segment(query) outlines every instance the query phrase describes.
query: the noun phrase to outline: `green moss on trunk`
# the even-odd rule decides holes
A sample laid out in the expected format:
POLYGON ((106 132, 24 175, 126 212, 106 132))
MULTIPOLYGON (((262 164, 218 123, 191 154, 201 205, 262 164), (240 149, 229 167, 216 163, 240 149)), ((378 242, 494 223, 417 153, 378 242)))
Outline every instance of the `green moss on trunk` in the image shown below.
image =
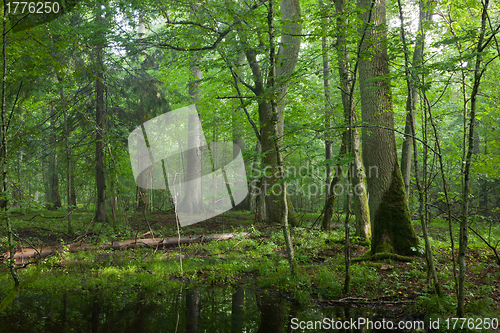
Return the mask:
POLYGON ((385 194, 383 195, 381 203, 376 212, 373 223, 373 229, 371 254, 382 253, 394 253, 402 255, 417 255, 416 248, 418 244, 418 239, 411 223, 410 215, 406 201, 406 196, 402 176, 398 165, 396 165, 392 174, 391 184, 385 194))
MULTIPOLYGON (((278 191, 274 193, 270 191, 265 198, 266 202, 266 208, 267 220, 270 222, 280 222, 281 220, 282 205, 281 198, 281 193, 278 191)), ((294 227, 299 226, 299 219, 297 214, 294 209, 293 203, 291 201, 290 197, 287 192, 288 219, 290 226, 294 227)), ((281 186, 279 190, 282 190, 281 186)))

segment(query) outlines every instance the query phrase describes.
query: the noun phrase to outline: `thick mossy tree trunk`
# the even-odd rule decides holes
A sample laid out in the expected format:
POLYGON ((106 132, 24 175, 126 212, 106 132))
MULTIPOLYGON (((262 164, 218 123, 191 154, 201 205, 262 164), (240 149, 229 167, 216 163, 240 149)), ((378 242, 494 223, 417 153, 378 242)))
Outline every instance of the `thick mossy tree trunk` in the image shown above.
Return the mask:
POLYGON ((404 184, 399 167, 396 162, 389 181, 390 185, 385 192, 377 208, 374 219, 371 249, 372 254, 384 252, 405 255, 416 255, 415 248, 418 244, 416 235, 410 221, 410 214, 405 201, 401 199, 406 197, 404 189, 404 184))
MULTIPOLYGON (((263 156, 263 176, 261 180, 261 190, 264 196, 263 203, 264 222, 278 222, 282 220, 281 212, 283 211, 282 206, 283 203, 281 197, 283 190, 283 179, 281 179, 276 152, 280 148, 275 146, 282 140, 275 140, 275 130, 272 122, 272 110, 270 103, 266 103, 266 112, 271 113, 271 115, 265 115, 265 121, 261 123, 261 140, 263 156)), ((288 209, 288 221, 293 226, 298 225, 298 217, 295 211, 289 195, 287 193, 286 197, 288 209)), ((283 136, 280 132, 279 137, 283 136)))
POLYGON ((390 84, 388 79, 389 74, 387 48, 387 33, 385 0, 358 0, 358 6, 362 12, 361 16, 363 23, 359 66, 362 118, 363 122, 368 124, 369 128, 363 129, 362 138, 362 147, 364 167, 367 172, 367 181, 369 196, 370 219, 372 224, 372 235, 371 250, 372 254, 383 252, 405 255, 416 254, 415 248, 419 243, 411 223, 410 214, 407 206, 405 189, 397 158, 395 136, 393 131, 394 125, 390 84))

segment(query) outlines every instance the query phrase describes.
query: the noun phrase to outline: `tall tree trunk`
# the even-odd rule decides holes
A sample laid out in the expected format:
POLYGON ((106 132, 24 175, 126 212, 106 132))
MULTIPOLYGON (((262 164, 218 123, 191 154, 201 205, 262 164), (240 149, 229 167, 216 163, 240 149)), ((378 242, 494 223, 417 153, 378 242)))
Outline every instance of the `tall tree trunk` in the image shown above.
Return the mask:
MULTIPOLYGON (((50 201, 50 199, 49 180, 48 167, 47 155, 44 155, 42 159, 42 174, 44 193, 43 201, 44 203, 47 208, 50 201)), ((44 138, 43 141, 44 147, 46 144, 46 138, 44 138)))
POLYGON ((259 196, 260 188, 260 178, 262 178, 257 175, 260 173, 259 163, 260 159, 261 149, 260 143, 261 142, 257 141, 255 149, 255 154, 254 159, 252 165, 252 169, 250 185, 250 208, 252 212, 254 212, 257 217, 257 221, 263 219, 259 217, 260 214, 258 210, 259 208, 259 202, 260 194, 259 196))
POLYGON ((459 273, 458 299, 457 314, 458 317, 464 317, 465 311, 465 279, 466 267, 465 258, 467 249, 468 237, 468 233, 470 190, 470 176, 472 161, 472 157, 474 149, 474 136, 477 104, 477 96, 484 68, 482 68, 482 52, 487 45, 488 41, 483 45, 488 17, 488 12, 489 0, 485 0, 482 4, 483 8, 482 10, 481 27, 476 49, 474 51, 476 54, 474 74, 474 81, 470 98, 470 112, 468 140, 468 144, 463 175, 463 182, 461 216, 459 243, 459 253, 458 257, 459 273))
MULTIPOLYGON (((71 164, 71 152, 69 144, 69 138, 70 134, 68 128, 67 117, 67 113, 64 109, 64 119, 65 141, 66 150, 67 168, 67 192, 68 214, 69 214, 67 218, 68 222, 68 234, 71 235, 73 234, 72 217, 72 210, 76 207, 73 207, 72 198, 72 187, 71 164)), ((61 91, 62 93, 62 88, 61 91)))
MULTIPOLYGON (((18 276, 14 258, 15 246, 13 238, 13 231, 10 218, 10 214, 8 212, 8 195, 7 172, 8 168, 7 161, 8 154, 7 143, 7 131, 6 106, 7 71, 7 9, 6 7, 7 1, 4 1, 3 6, 4 11, 3 15, 2 48, 3 67, 2 76, 1 125, 0 137, 1 143, 0 157, 1 171, 1 187, 3 199, 0 202, 2 213, 5 218, 8 236, 8 247, 10 252, 8 262, 9 270, 14 282, 14 287, 7 297, 13 300, 19 290, 20 280, 18 276)), ((2 301, 2 307, 6 304, 2 301)))
POLYGON ((351 183, 353 187, 353 204, 356 221, 356 235, 363 239, 370 239, 371 235, 371 229, 367 191, 365 186, 366 178, 362 162, 361 150, 359 134, 357 128, 352 127, 357 121, 356 111, 353 97, 354 89, 354 83, 349 64, 349 56, 347 48, 347 43, 346 32, 348 28, 348 23, 345 12, 345 0, 336 0, 336 11, 338 16, 337 23, 337 31, 338 31, 336 48, 338 57, 338 66, 340 83, 340 87, 344 112, 344 121, 345 125, 349 125, 346 136, 348 149, 349 154, 354 157, 354 161, 349 168, 351 183))
MULTIPOLYGON (((76 207, 73 203, 73 194, 74 188, 72 176, 71 150, 69 144, 69 140, 70 132, 68 128, 68 123, 66 107, 64 103, 65 100, 64 95, 64 91, 62 87, 59 90, 61 102, 61 107, 64 113, 64 127, 65 145, 65 149, 67 164, 67 200, 68 218, 67 216, 68 224, 68 234, 73 235, 72 216, 72 212, 76 207)), ((57 76, 59 83, 62 83, 62 78, 59 75, 57 76)))
MULTIPOLYGON (((104 40, 99 40, 96 49, 96 65, 97 67, 96 82, 96 155, 95 168, 96 174, 95 178, 97 197, 95 217, 95 222, 107 222, 106 207, 106 188, 104 156, 104 144, 103 140, 104 124, 104 86, 103 82, 104 78, 103 50, 104 46, 104 40)), ((101 24, 104 22, 101 13, 100 3, 99 1, 96 16, 96 23, 101 24)), ((99 39, 103 39, 105 38, 102 34, 99 39)))
MULTIPOLYGON (((278 137, 282 138, 284 127, 284 112, 287 92, 291 74, 293 74, 298 58, 301 40, 300 34, 302 30, 299 0, 283 0, 280 4, 283 34, 281 38, 280 45, 276 59, 276 80, 273 87, 269 84, 273 81, 267 80, 267 88, 276 96, 277 106, 277 121, 278 137)), ((267 174, 271 177, 264 177, 261 185, 265 196, 265 218, 267 222, 280 221, 283 202, 279 199, 283 191, 276 175, 278 171, 278 157, 276 153, 280 148, 276 144, 281 145, 281 140, 275 141, 275 125, 273 121, 273 110, 263 86, 259 86, 257 94, 264 100, 258 106, 261 129, 261 142, 263 155, 263 168, 269 167, 267 174)), ((288 208, 288 219, 292 226, 298 224, 298 219, 288 194, 285 201, 288 208)), ((247 57, 255 77, 254 65, 257 65, 256 56, 249 60, 247 51, 247 57)))
MULTIPOLYGON (((279 103, 277 107, 278 117, 278 130, 281 137, 284 129, 284 112, 286 97, 290 76, 294 71, 300 49, 302 25, 301 26, 300 5, 299 0, 282 0, 280 8, 282 14, 281 19, 283 23, 281 40, 276 62, 276 81, 273 88, 267 80, 267 88, 264 84, 264 78, 257 59, 258 51, 248 45, 244 33, 240 36, 243 44, 245 44, 245 54, 253 76, 254 86, 252 90, 258 98, 258 110, 260 127, 261 147, 263 156, 262 161, 262 168, 264 175, 261 179, 260 186, 261 197, 256 200, 260 202, 261 215, 265 222, 281 221, 281 194, 279 180, 276 174, 278 170, 276 150, 274 135, 274 126, 272 122, 273 114, 269 94, 272 92, 279 103), (272 193, 274 189, 276 193, 272 193)), ((291 225, 295 225, 299 222, 289 196, 287 196, 288 218, 291 225)))
MULTIPOLYGON (((188 151, 185 153, 186 157, 186 174, 185 181, 186 185, 184 197, 177 211, 190 214, 199 214, 203 213, 205 209, 202 198, 201 169, 201 133, 199 115, 189 115, 188 132, 188 151)), ((196 56, 190 61, 191 81, 189 85, 189 94, 193 103, 197 103, 200 99, 199 81, 202 77, 202 73, 197 63, 196 56)))
POLYGON ((334 205, 336 198, 342 193, 336 193, 336 187, 342 178, 341 169, 346 168, 352 171, 350 177, 353 188, 353 203, 356 222, 356 235, 363 239, 370 239, 371 235, 370 217, 368 203, 368 197, 365 184, 366 180, 365 174, 362 163, 361 151, 359 134, 357 129, 352 127, 357 121, 355 106, 353 96, 354 84, 354 80, 349 67, 349 55, 347 50, 346 33, 348 23, 345 14, 345 0, 336 0, 337 24, 337 29, 338 33, 336 46, 337 52, 339 76, 339 83, 344 113, 344 123, 347 128, 342 137, 342 142, 339 157, 344 158, 347 151, 354 157, 354 163, 347 167, 343 161, 339 162, 335 167, 335 173, 332 182, 330 186, 324 210, 322 226, 324 230, 329 230, 332 223, 334 211, 334 205))
MULTIPOLYGON (((427 147, 424 146, 423 177, 423 182, 420 181, 418 158, 416 140, 414 113, 415 100, 417 96, 416 91, 413 95, 413 86, 412 82, 418 83, 418 79, 413 82, 409 67, 409 57, 404 26, 403 9, 401 4, 401 0, 398 0, 398 4, 401 26, 401 35, 405 59, 406 77, 407 86, 409 94, 407 104, 413 106, 407 111, 410 118, 409 123, 411 131, 409 138, 411 138, 414 147, 413 152, 413 161, 415 172, 416 183, 419 196, 419 213, 425 245, 428 270, 432 276, 434 283, 434 288, 437 295, 442 298, 443 294, 434 265, 432 247, 429 241, 427 225, 428 223, 428 217, 426 205, 427 197, 425 188, 427 183, 427 147)), ((424 116, 425 120, 424 133, 424 145, 427 143, 427 114, 425 111, 424 116)), ((423 17, 422 19, 423 10, 421 7, 419 25, 421 28, 423 17)), ((422 56, 422 51, 420 51, 420 59, 422 56)), ((417 51, 416 49, 414 55, 417 51)))
MULTIPOLYGON (((241 150, 242 155, 245 150, 244 127, 244 122, 239 113, 237 112, 241 112, 242 108, 238 108, 232 114, 232 138, 233 144, 238 147, 233 148, 233 158, 237 158, 236 157, 241 150)), ((250 192, 246 198, 234 207, 233 210, 250 210, 250 192)), ((237 69, 241 67, 245 60, 245 56, 242 52, 238 59, 236 74, 241 75, 237 69)), ((239 88, 237 90, 239 93, 239 88)))
MULTIPOLYGON (((344 253, 345 275, 344 284, 344 293, 348 296, 351 292, 351 284, 350 261, 350 230, 349 226, 350 212, 350 193, 347 193, 347 200, 344 224, 344 232, 345 236, 344 253)), ((348 182, 350 177, 350 169, 348 172, 348 182)))
MULTIPOLYGON (((331 182, 329 187, 328 194, 326 200, 323 214, 322 227, 323 230, 330 230, 334 214, 334 205, 337 198, 343 193, 337 193, 336 188, 342 178, 343 174, 342 167, 343 169, 342 163, 337 163, 334 169, 335 171, 331 182)), ((347 142, 346 136, 348 135, 346 131, 343 133, 341 146, 339 154, 339 158, 343 159, 345 156, 347 148, 346 142, 347 142)))
MULTIPOLYGON (((325 188, 326 200, 328 200, 329 186, 331 178, 331 159, 333 158, 332 139, 331 131, 333 113, 331 99, 330 69, 328 37, 323 35, 322 40, 322 54, 323 76, 323 84, 325 101, 324 102, 325 124, 325 163, 326 171, 325 188)), ((322 24, 324 29, 326 29, 328 22, 326 17, 327 13, 322 13, 322 24)), ((325 9, 324 5, 322 0, 319 0, 319 6, 321 10, 325 9)))
POLYGON ((55 210, 61 207, 61 201, 59 189, 59 183, 58 164, 57 151, 56 144, 57 146, 57 141, 56 126, 57 128, 56 111, 52 106, 51 111, 51 115, 50 136, 49 143, 50 147, 49 162, 49 167, 48 171, 49 177, 49 204, 48 208, 51 210, 55 210))
POLYGON ((368 191, 370 196, 369 207, 373 233, 371 247, 372 254, 380 252, 396 253, 406 255, 417 254, 414 250, 418 244, 418 240, 413 229, 407 204, 403 180, 397 159, 395 136, 392 130, 394 127, 391 92, 390 87, 387 48, 387 33, 385 0, 358 0, 358 6, 362 11, 361 18, 364 23, 362 31, 362 41, 360 50, 359 73, 362 116, 363 122, 374 127, 364 129, 362 142, 363 160, 367 176, 368 191))
POLYGON ((422 0, 419 0, 419 16, 418 31, 413 56, 411 69, 406 67, 406 71, 410 71, 410 75, 407 79, 409 88, 406 104, 406 112, 407 112, 405 128, 405 137, 403 142, 401 158, 401 170, 407 196, 409 196, 411 172, 413 141, 411 136, 412 130, 411 131, 412 126, 415 127, 415 119, 416 101, 418 94, 418 88, 417 84, 419 75, 418 73, 423 60, 423 52, 425 44, 425 35, 426 31, 424 25, 428 21, 432 20, 432 10, 433 6, 430 1, 426 3, 422 0), (413 119, 413 124, 411 123, 411 119, 413 119))
MULTIPOLYGON (((283 128, 280 132, 278 119, 279 115, 277 102, 275 98, 271 96, 272 122, 274 129, 273 137, 275 144, 275 148, 277 167, 279 173, 279 177, 282 181, 281 186, 281 204, 280 221, 282 225, 290 269, 293 276, 295 273, 295 267, 293 245, 291 239, 288 220, 287 183, 285 179, 283 156, 282 152, 280 149, 280 143, 283 139, 283 128)), ((270 48, 270 73, 268 82, 270 87, 274 87, 276 82, 276 64, 274 38, 274 23, 273 0, 269 0, 268 17, 268 21, 270 48)))

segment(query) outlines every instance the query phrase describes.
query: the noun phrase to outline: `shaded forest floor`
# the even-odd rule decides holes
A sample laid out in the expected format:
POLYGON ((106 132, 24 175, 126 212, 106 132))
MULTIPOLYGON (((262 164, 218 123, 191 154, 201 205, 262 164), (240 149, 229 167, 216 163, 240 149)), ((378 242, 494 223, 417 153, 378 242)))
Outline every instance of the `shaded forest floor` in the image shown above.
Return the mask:
MULTIPOLYGON (((249 236, 220 241, 204 241, 163 248, 140 248, 120 250, 94 250, 71 253, 63 251, 20 270, 21 280, 35 277, 28 288, 57 288, 71 290, 78 288, 113 288, 119 284, 186 282, 206 285, 233 286, 244 284, 259 289, 268 289, 293 302, 318 304, 322 306, 344 305, 395 308, 420 316, 449 318, 454 316, 456 300, 447 222, 436 217, 430 227, 431 242, 434 251, 438 276, 446 296, 441 299, 434 296, 428 280, 425 258, 417 257, 411 262, 386 261, 354 263, 351 267, 352 294, 343 295, 344 267, 343 227, 325 233, 309 226, 318 214, 303 214, 303 227, 293 229, 292 234, 299 273, 293 278, 289 276, 283 237, 280 225, 256 225, 250 212, 229 212, 215 218, 180 229, 180 236, 196 236, 236 232, 251 232, 249 236)), ((67 235, 67 220, 62 220, 66 213, 41 211, 29 213, 13 213, 11 217, 15 229, 18 247, 46 247, 80 242, 97 245, 130 238, 163 238, 179 236, 173 212, 150 213, 146 215, 135 213, 114 230, 109 223, 93 223, 91 213, 77 212, 73 216, 75 236, 67 235)), ((467 258, 467 316, 500 318, 500 267, 496 264, 494 254, 472 233, 467 258)), ((500 225, 493 226, 490 233, 489 225, 477 223, 473 226, 494 244, 500 239, 500 225)), ((0 267, 0 297, 4 297, 11 283, 6 264, 0 267)), ((351 254, 356 257, 369 250, 369 246, 353 236, 351 254)), ((6 233, 3 224, 0 235, 0 251, 7 251, 6 233)), ((421 235, 419 221, 413 221, 417 234, 421 235)), ((454 233, 458 235, 458 225, 454 224, 454 233)))

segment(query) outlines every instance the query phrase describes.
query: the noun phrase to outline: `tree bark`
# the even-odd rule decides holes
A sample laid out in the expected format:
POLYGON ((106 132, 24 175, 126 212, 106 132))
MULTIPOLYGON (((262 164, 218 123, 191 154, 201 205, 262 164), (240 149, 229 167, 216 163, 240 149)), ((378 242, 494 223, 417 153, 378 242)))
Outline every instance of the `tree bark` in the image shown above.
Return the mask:
POLYGON ((252 169, 250 185, 250 207, 251 211, 255 213, 257 220, 263 220, 258 216, 260 216, 259 207, 259 202, 260 194, 259 196, 260 188, 260 181, 261 177, 257 176, 260 174, 260 169, 259 165, 261 150, 260 142, 257 141, 255 149, 255 156, 252 165, 252 169))
POLYGON ((51 115, 50 136, 49 143, 50 147, 49 160, 49 167, 48 171, 49 177, 49 203, 48 208, 51 210, 55 210, 61 207, 61 201, 59 189, 59 183, 58 164, 57 151, 56 147, 57 143, 57 135, 55 129, 57 125, 56 115, 55 108, 51 108, 51 115))
POLYGON ((485 36, 486 26, 488 15, 489 0, 485 0, 482 4, 483 8, 482 13, 480 33, 475 51, 477 53, 475 61, 474 77, 474 81, 470 98, 470 112, 468 140, 468 145, 466 154, 463 178, 461 217, 459 243, 458 266, 459 264, 459 275, 457 317, 464 317, 465 313, 465 283, 466 265, 465 258, 467 250, 468 236, 469 209, 470 193, 470 177, 472 162, 472 157, 474 149, 474 139, 477 103, 477 97, 482 75, 485 71, 482 67, 482 52, 487 43, 483 44, 485 36))
POLYGON ((336 11, 338 16, 337 23, 337 32, 338 30, 337 42, 338 68, 341 94, 344 113, 344 124, 348 126, 345 138, 348 153, 355 158, 349 169, 351 184, 353 187, 353 204, 356 221, 356 235, 363 239, 370 239, 371 235, 371 230, 367 191, 365 186, 366 178, 362 162, 361 149, 359 134, 357 128, 352 127, 357 121, 356 112, 353 95, 354 90, 353 79, 349 65, 349 56, 347 48, 347 43, 346 32, 348 28, 348 22, 345 16, 345 0, 336 0, 336 11))
POLYGON ((6 99, 7 79, 7 33, 7 2, 4 1, 3 25, 2 38, 2 55, 3 69, 2 73, 1 120, 1 129, 0 133, 1 147, 0 153, 1 175, 2 199, 0 202, 2 213, 4 215, 6 223, 8 238, 8 246, 9 250, 8 263, 9 270, 14 282, 14 287, 5 300, 6 303, 2 302, 2 307, 9 303, 9 299, 13 300, 19 291, 20 281, 15 264, 14 252, 15 246, 13 238, 14 233, 12 227, 10 217, 8 210, 8 196, 7 173, 8 167, 7 160, 8 156, 7 139, 6 99))
MULTIPOLYGON (((244 123, 237 111, 242 109, 238 109, 232 113, 232 138, 233 144, 239 147, 239 149, 233 147, 233 158, 237 158, 236 157, 241 150, 242 155, 245 150, 244 127, 244 123)), ((234 207, 233 210, 250 210, 250 192, 246 198, 234 207)), ((237 68, 241 67, 245 60, 245 56, 242 52, 238 59, 237 68)), ((240 74, 236 68, 236 73, 240 74)), ((239 91, 239 87, 237 90, 239 91)))
POLYGON ((423 52, 425 44, 425 23, 432 20, 432 4, 430 3, 425 4, 423 0, 419 0, 419 15, 418 32, 414 50, 411 69, 406 67, 406 71, 410 71, 411 74, 408 80, 409 89, 406 103, 406 111, 407 113, 405 127, 405 137, 403 142, 401 158, 401 170, 407 196, 409 196, 411 172, 413 141, 411 137, 412 129, 411 131, 412 126, 415 127, 415 120, 416 100, 418 96, 418 88, 417 84, 419 76, 418 72, 423 60, 423 52), (413 124, 411 123, 411 119, 413 119, 413 124))
MULTIPOLYGON (((283 24, 280 45, 276 59, 276 81, 273 86, 268 85, 271 81, 267 80, 267 87, 264 87, 262 74, 257 59, 257 51, 249 47, 245 52, 255 83, 254 92, 259 100, 258 109, 261 132, 261 144, 263 156, 262 163, 262 168, 269 177, 263 176, 261 182, 261 192, 264 197, 263 202, 263 217, 266 223, 281 221, 282 204, 281 195, 278 173, 279 174, 277 157, 276 153, 277 149, 274 137, 275 130, 273 120, 273 114, 269 94, 275 94, 275 99, 279 102, 277 106, 278 118, 278 127, 279 137, 283 136, 284 122, 284 113, 287 91, 290 80, 290 76, 294 71, 298 58, 300 48, 302 27, 299 0, 282 0, 280 7, 283 24)), ((287 195, 288 218, 292 226, 298 225, 298 219, 289 196, 287 195)))
POLYGON ((361 98, 361 105, 363 122, 375 127, 363 130, 362 146, 364 167, 367 172, 367 182, 370 198, 369 202, 370 218, 372 225, 372 237, 371 250, 372 254, 383 252, 411 255, 416 254, 415 248, 418 244, 418 240, 413 229, 407 204, 403 180, 397 160, 395 136, 393 131, 376 127, 380 125, 389 128, 394 128, 390 83, 387 78, 389 74, 387 48, 387 34, 385 0, 358 0, 358 5, 362 12, 361 17, 364 24, 362 31, 362 41, 360 49, 359 74, 361 98))
POLYGON ((4 253, 0 258, 4 260, 9 260, 10 256, 10 253, 13 253, 13 259, 16 265, 24 264, 28 262, 32 259, 38 259, 47 257, 57 252, 63 251, 75 252, 96 249, 102 249, 106 250, 111 249, 115 250, 122 249, 145 247, 156 248, 160 247, 177 246, 180 244, 187 244, 197 242, 204 242, 212 240, 217 240, 217 241, 230 239, 236 237, 244 237, 249 235, 252 233, 230 233, 228 234, 217 234, 194 237, 176 237, 161 239, 158 238, 154 239, 150 238, 142 239, 132 239, 121 241, 117 241, 107 244, 96 246, 92 244, 84 244, 78 243, 65 246, 37 248, 38 249, 28 248, 23 248, 16 252, 14 250, 4 253))
MULTIPOLYGON (((328 50, 329 45, 327 36, 322 36, 322 57, 323 73, 324 103, 325 125, 325 163, 326 171, 325 188, 326 200, 328 200, 329 186, 331 178, 331 160, 333 157, 332 140, 330 130, 332 123, 333 109, 332 111, 331 95, 330 72, 330 63, 328 50)), ((326 18, 327 13, 322 13, 322 26, 326 29, 328 22, 326 18)), ((320 10, 325 10, 324 5, 322 0, 319 0, 319 4, 320 10)))
MULTIPOLYGON (((97 69, 96 80, 96 144, 95 178, 97 196, 96 209, 94 220, 97 222, 107 222, 106 199, 106 186, 104 156, 104 124, 103 120, 104 116, 104 72, 103 55, 104 41, 99 39, 96 49, 96 65, 97 69)), ((96 23, 102 24, 104 21, 101 15, 100 3, 98 1, 96 17, 96 23)), ((100 36, 100 39, 104 39, 104 36, 100 36)))
MULTIPOLYGON (((203 213, 205 209, 202 198, 201 169, 201 139, 200 135, 201 131, 199 119, 200 115, 190 115, 188 126, 188 151, 185 153, 186 157, 186 174, 185 179, 186 185, 184 197, 177 211, 192 214, 199 214, 203 213)), ((193 104, 197 103, 200 99, 200 90, 198 89, 199 81, 202 77, 202 73, 197 63, 197 60, 194 56, 190 63, 191 77, 191 81, 189 85, 189 94, 193 104)))
MULTIPOLYGON (((283 131, 280 132, 278 119, 279 117, 277 102, 273 95, 270 102, 272 111, 272 123, 274 126, 273 138, 275 143, 275 149, 277 164, 277 170, 279 173, 279 178, 282 180, 281 185, 280 220, 283 230, 289 264, 290 270, 292 275, 295 275, 295 271, 294 252, 290 234, 288 216, 287 187, 287 183, 285 179, 283 155, 280 149, 280 140, 282 143, 283 137, 283 131)), ((274 38, 274 23, 273 0, 269 0, 268 17, 269 38, 270 44, 270 73, 268 81, 270 87, 274 87, 276 82, 276 64, 274 38)))
POLYGON ((68 213, 69 211, 68 220, 68 234, 73 235, 72 216, 72 210, 76 208, 72 206, 72 187, 71 164, 71 152, 69 144, 69 136, 70 134, 68 128, 67 117, 67 113, 65 109, 64 114, 64 118, 65 140, 66 149, 67 169, 67 193, 68 213))
MULTIPOLYGON (((400 0, 398 0, 398 4, 401 26, 401 35, 404 53, 406 71, 405 71, 407 86, 409 93, 407 102, 407 106, 412 105, 407 111, 409 116, 410 134, 409 138, 411 138, 413 145, 413 162, 415 170, 415 176, 417 189, 419 197, 419 213, 425 245, 427 263, 429 272, 432 276, 434 283, 434 287, 436 294, 441 298, 443 294, 434 265, 432 247, 429 241, 427 225, 428 223, 428 217, 426 204, 427 200, 424 187, 427 182, 427 147, 424 145, 423 172, 423 185, 420 180, 418 158, 416 147, 416 136, 414 114, 414 107, 417 93, 412 94, 414 90, 412 82, 418 83, 418 79, 413 82, 409 67, 409 57, 404 28, 403 8, 400 0)), ((427 113, 425 113, 424 140, 424 144, 427 145, 427 113)), ((422 15, 423 11, 421 7, 419 25, 421 28, 422 22, 422 15)), ((422 51, 420 51, 420 59, 422 56, 422 51)), ((414 56, 417 51, 415 50, 414 56)))
MULTIPOLYGON (((334 214, 334 205, 337 198, 341 193, 337 194, 336 187, 339 183, 342 178, 342 164, 338 163, 335 167, 335 171, 331 182, 329 187, 328 194, 326 200, 323 214, 322 227, 323 230, 331 230, 332 222, 334 214)), ((347 147, 346 142, 346 138, 347 132, 344 132, 343 134, 341 146, 339 154, 339 158, 343 158, 345 156, 347 147)))

